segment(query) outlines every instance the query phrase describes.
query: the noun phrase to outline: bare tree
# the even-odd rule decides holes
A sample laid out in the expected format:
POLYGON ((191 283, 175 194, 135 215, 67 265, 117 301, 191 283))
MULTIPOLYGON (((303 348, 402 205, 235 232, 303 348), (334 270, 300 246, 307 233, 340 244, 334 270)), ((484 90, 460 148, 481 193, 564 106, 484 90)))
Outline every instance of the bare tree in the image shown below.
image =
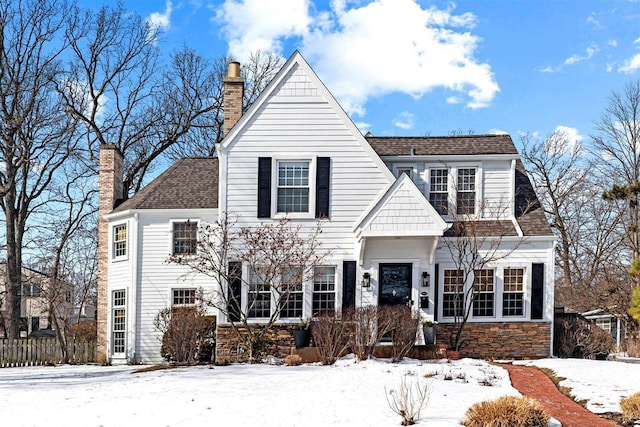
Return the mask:
POLYGON ((212 294, 203 298, 220 312, 233 329, 239 341, 244 347, 250 362, 254 360, 258 352, 264 345, 267 334, 284 313, 289 317, 301 317, 304 298, 303 286, 314 277, 314 267, 320 264, 329 255, 329 251, 323 250, 319 238, 321 231, 320 224, 305 230, 299 225, 293 225, 289 219, 282 219, 276 223, 265 223, 252 227, 239 227, 224 214, 216 223, 203 225, 199 233, 198 248, 195 256, 172 255, 168 261, 189 267, 191 271, 212 277, 217 284, 212 294), (243 305, 242 298, 243 293, 248 296, 243 305))
POLYGON ((0 121, 2 128, 0 135, 0 158, 3 166, 0 170, 0 204, 6 220, 5 227, 7 266, 6 281, 9 312, 7 334, 10 338, 17 337, 20 314, 20 298, 19 291, 24 249, 28 239, 26 235, 28 221, 36 214, 46 209, 49 201, 43 196, 57 172, 77 148, 79 141, 75 134, 76 121, 67 114, 55 90, 55 82, 61 75, 61 57, 67 46, 62 40, 65 29, 63 19, 70 11, 62 0, 26 0, 18 2, 6 0, 0 0, 0 84, 0 121))
POLYGON ((640 80, 626 85, 622 93, 613 93, 606 108, 601 117, 595 124, 597 132, 592 136, 593 144, 593 154, 597 157, 603 176, 611 177, 615 184, 602 195, 608 200, 626 200, 627 231, 625 238, 633 259, 640 257, 640 208, 639 204, 640 186, 640 124, 640 80))

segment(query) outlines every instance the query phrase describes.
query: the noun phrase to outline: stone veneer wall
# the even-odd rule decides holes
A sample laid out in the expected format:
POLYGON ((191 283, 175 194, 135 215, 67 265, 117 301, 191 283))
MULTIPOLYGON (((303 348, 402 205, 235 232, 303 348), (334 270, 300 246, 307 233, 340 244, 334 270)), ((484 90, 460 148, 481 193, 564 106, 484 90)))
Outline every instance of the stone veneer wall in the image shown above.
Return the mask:
MULTIPOLYGON (((551 353, 551 323, 545 322, 511 322, 489 323, 475 323, 469 322, 463 328, 463 346, 461 350, 461 357, 468 357, 494 359, 532 359, 549 357, 551 353)), ((448 343, 451 332, 454 331, 454 324, 437 324, 436 339, 438 343, 448 343)))
MULTIPOLYGON (((242 351, 237 334, 230 325, 218 325, 216 331, 216 363, 235 362, 244 362, 248 360, 246 352, 242 351)), ((282 358, 292 353, 290 349, 295 348, 295 341, 293 335, 293 326, 275 325, 267 334, 267 339, 268 343, 266 347, 267 354, 282 358)))

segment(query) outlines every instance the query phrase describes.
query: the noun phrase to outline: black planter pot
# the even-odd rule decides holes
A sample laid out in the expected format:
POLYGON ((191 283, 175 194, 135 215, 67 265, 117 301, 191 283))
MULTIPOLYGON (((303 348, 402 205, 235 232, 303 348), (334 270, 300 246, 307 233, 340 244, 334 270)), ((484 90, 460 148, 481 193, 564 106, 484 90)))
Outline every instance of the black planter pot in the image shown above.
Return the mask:
POLYGON ((293 331, 293 332, 295 343, 296 348, 307 347, 309 343, 309 337, 308 330, 306 329, 297 329, 293 331))
POLYGON ((423 327, 423 331, 425 342, 425 344, 431 345, 435 343, 436 328, 435 324, 430 326, 424 325, 423 327))

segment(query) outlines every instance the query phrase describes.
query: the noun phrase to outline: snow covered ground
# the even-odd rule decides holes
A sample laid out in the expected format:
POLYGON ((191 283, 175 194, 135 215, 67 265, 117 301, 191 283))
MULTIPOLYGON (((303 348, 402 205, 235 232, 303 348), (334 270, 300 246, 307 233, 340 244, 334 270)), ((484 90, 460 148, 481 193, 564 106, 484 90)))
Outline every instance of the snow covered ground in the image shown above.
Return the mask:
MULTIPOLYGON (((398 388, 402 377, 410 384, 416 382, 429 383, 431 388, 429 404, 422 412, 419 425, 438 426, 457 426, 469 406, 476 402, 519 393, 511 385, 506 371, 482 361, 466 359, 449 363, 442 361, 429 362, 410 360, 394 365, 383 359, 357 363, 347 357, 333 366, 306 365, 297 367, 262 365, 234 365, 210 368, 205 366, 182 368, 142 373, 132 373, 141 366, 69 366, 12 368, 0 369, 0 410, 2 426, 105 426, 203 426, 207 425, 304 427, 340 425, 361 426, 398 426, 401 418, 389 409, 386 399, 389 390, 398 388)), ((621 396, 634 392, 634 383, 640 388, 640 365, 576 360, 545 360, 533 362, 540 366, 546 366, 575 382, 569 385, 579 397, 592 388, 600 388, 600 393, 591 393, 590 405, 603 410, 612 410, 621 396)))

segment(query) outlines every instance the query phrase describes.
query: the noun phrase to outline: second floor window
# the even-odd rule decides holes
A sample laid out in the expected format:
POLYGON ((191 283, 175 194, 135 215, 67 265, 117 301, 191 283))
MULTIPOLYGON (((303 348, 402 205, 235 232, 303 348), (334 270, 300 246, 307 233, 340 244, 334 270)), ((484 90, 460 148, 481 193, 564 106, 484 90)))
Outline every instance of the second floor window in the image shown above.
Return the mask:
POLYGON ((449 214, 448 205, 448 169, 430 169, 429 186, 429 201, 439 214, 444 215, 449 214))
POLYGON ((113 227, 113 258, 121 258, 126 257, 127 253, 127 229, 126 224, 121 224, 113 227))
POLYGON ((173 254, 195 254, 197 246, 197 223, 188 221, 186 222, 177 222, 173 223, 173 254))
POLYGON ((471 215, 475 214, 476 194, 476 168, 459 168, 457 171, 457 182, 456 205, 456 213, 460 215, 471 215))
POLYGON ((278 161, 277 189, 277 213, 296 213, 300 212, 304 213, 309 212, 309 199, 310 195, 309 178, 310 162, 306 161, 278 161))

